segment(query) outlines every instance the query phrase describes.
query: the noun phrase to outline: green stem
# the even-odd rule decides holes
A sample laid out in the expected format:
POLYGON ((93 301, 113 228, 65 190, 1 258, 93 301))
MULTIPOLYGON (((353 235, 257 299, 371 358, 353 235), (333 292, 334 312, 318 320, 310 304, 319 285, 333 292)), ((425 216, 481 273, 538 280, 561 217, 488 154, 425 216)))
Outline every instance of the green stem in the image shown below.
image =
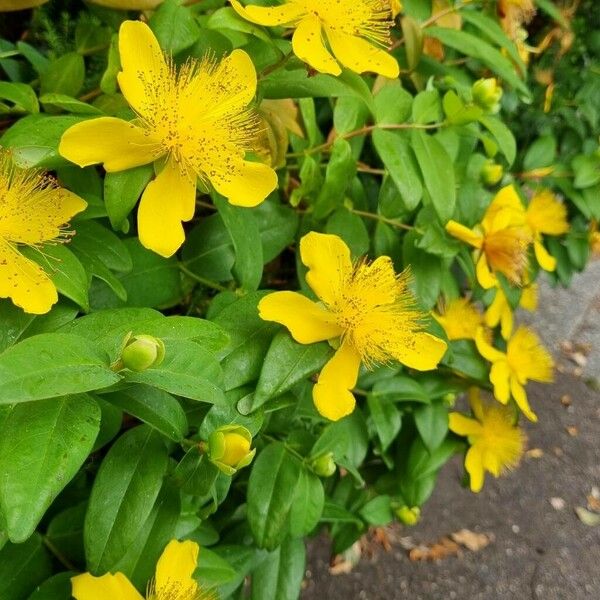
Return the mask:
POLYGON ((401 229, 410 230, 414 230, 421 234, 424 232, 413 226, 398 222, 398 221, 384 217, 375 213, 371 213, 369 212, 356 209, 351 209, 351 212, 357 215, 379 221, 401 229))
POLYGON ((302 461, 305 461, 306 457, 302 456, 301 454, 291 447, 285 442, 267 434, 261 432, 261 437, 272 442, 279 442, 283 444, 287 451, 288 451, 302 461))
POLYGON ((264 78, 273 72, 286 64, 289 59, 293 56, 293 52, 291 51, 284 55, 275 63, 269 66, 265 67, 260 73, 258 78, 259 80, 264 78))
POLYGON ((179 269, 186 275, 195 281, 207 287, 214 289, 218 291, 226 291, 229 289, 224 286, 218 283, 204 278, 196 274, 185 267, 182 263, 178 263, 179 269))
POLYGON ((48 549, 64 567, 66 567, 68 570, 77 572, 79 569, 65 557, 47 537, 43 535, 42 540, 44 544, 48 549))

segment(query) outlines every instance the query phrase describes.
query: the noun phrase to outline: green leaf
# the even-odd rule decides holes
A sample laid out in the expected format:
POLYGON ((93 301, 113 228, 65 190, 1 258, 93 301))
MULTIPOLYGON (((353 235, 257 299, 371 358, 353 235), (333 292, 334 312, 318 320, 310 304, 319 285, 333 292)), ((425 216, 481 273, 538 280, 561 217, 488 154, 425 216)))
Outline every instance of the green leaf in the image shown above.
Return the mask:
POLYGON ((423 405, 415 408, 414 414, 415 422, 418 431, 427 448, 431 452, 435 450, 443 441, 448 431, 448 411, 445 405, 439 401, 428 405, 423 405))
POLYGON ((220 386, 223 376, 221 367, 215 357, 199 345, 191 341, 179 340, 167 340, 165 344, 166 351, 164 361, 159 365, 141 372, 123 371, 125 381, 143 383, 170 393, 203 402, 218 404, 224 402, 223 391, 220 386))
POLYGON ((382 401, 381 396, 372 393, 367 396, 367 401, 370 415, 378 437, 381 443, 382 450, 386 451, 398 434, 401 428, 402 422, 402 417, 400 412, 391 400, 382 401))
POLYGON ((394 518, 391 507, 391 500, 389 496, 385 495, 381 495, 373 498, 360 509, 360 515, 370 526, 380 527, 388 525, 392 522, 394 518))
POLYGON ((377 129, 373 132, 372 137, 375 148, 401 195, 408 210, 412 210, 418 206, 423 194, 421 178, 406 133, 399 131, 389 131, 377 129))
POLYGON ((437 139, 420 130, 411 130, 412 147, 415 153, 427 189, 430 195, 434 207, 442 223, 446 222, 452 217, 456 202, 456 192, 454 170, 451 158, 437 139))
POLYGON ((310 471, 304 468, 300 473, 293 502, 290 513, 290 535, 293 537, 299 537, 308 535, 317 525, 320 520, 324 507, 325 497, 323 485, 319 477, 310 471))
POLYGON ((475 35, 464 31, 433 26, 427 28, 427 35, 436 38, 446 46, 450 47, 465 55, 478 59, 482 62, 495 73, 516 89, 522 92, 526 97, 530 97, 531 94, 528 88, 521 79, 517 75, 511 62, 492 46, 475 35))
POLYGON ((14 106, 8 112, 20 112, 35 113, 39 112, 38 100, 34 91, 31 86, 23 83, 17 83, 0 81, 0 99, 12 102, 14 106))
POLYGON ((424 124, 439 122, 441 119, 441 105, 439 93, 437 90, 428 90, 418 93, 415 97, 412 106, 412 118, 415 123, 424 124))
POLYGON ((85 67, 83 57, 75 52, 71 52, 63 55, 58 58, 51 60, 44 72, 40 74, 40 95, 50 94, 48 93, 61 94, 74 97, 82 90, 85 76, 85 67))
POLYGON ((28 405, 18 404, 11 407, 2 427, 0 438, 0 470, 3 474, 0 480, 0 506, 4 515, 10 540, 16 543, 23 542, 32 534, 52 502, 75 475, 84 462, 92 448, 100 427, 100 408, 90 396, 82 394, 39 401, 28 405))
POLYGON ((55 93, 48 93, 41 96, 39 100, 46 107, 57 108, 69 113, 91 115, 103 115, 104 113, 99 109, 91 105, 65 94, 55 93))
POLYGON ((35 591, 29 596, 28 600, 66 600, 70 598, 72 587, 70 578, 77 574, 74 572, 62 572, 52 576, 35 589, 35 591))
POLYGON ((576 188, 585 188, 590 187, 600 182, 600 154, 597 153, 592 155, 578 155, 573 159, 571 164, 575 173, 574 186, 576 188))
POLYGON ((84 541, 88 569, 94 574, 100 575, 113 570, 115 566, 125 555, 129 547, 135 540, 150 515, 161 488, 168 461, 167 449, 156 432, 145 426, 141 426, 124 433, 110 449, 102 462, 93 485, 84 527, 84 541))
POLYGON ((366 255, 369 249, 370 243, 369 233, 363 219, 346 208, 340 207, 331 214, 328 219, 325 228, 325 232, 336 235, 344 240, 350 249, 352 256, 359 257, 366 255))
POLYGON ((105 388, 119 381, 120 377, 108 368, 107 356, 90 342, 78 336, 59 333, 45 333, 23 340, 0 355, 0 405, 32 401, 105 388))
POLYGON ((188 430, 187 417, 180 404, 173 396, 161 390, 144 385, 137 385, 112 393, 103 395, 103 399, 150 426, 174 441, 179 442, 184 438, 188 430))
POLYGON ((186 453, 177 466, 174 472, 174 477, 184 493, 196 496, 204 497, 209 494, 214 485, 219 474, 219 470, 213 463, 209 461, 207 455, 200 453, 198 446, 192 446, 186 453))
POLYGON ((262 369, 264 357, 268 349, 272 339, 279 326, 274 323, 266 321, 260 318, 257 305, 259 301, 266 293, 262 291, 246 295, 232 303, 216 315, 213 321, 229 334, 230 338, 229 343, 223 352, 224 390, 230 390, 257 379, 262 369))
POLYGON ((113 229, 127 232, 129 228, 127 217, 136 204, 142 193, 154 174, 153 165, 144 165, 115 173, 107 173, 104 180, 104 200, 109 218, 113 229))
POLYGON ((259 287, 262 276, 263 266, 263 257, 258 226, 252 209, 243 207, 235 207, 223 198, 215 195, 213 200, 232 239, 235 251, 235 260, 232 271, 241 287, 248 291, 254 291, 259 287))
POLYGON ((497 142, 501 152, 503 153, 510 167, 514 163, 517 148, 515 139, 513 134, 507 126, 503 122, 498 119, 493 117, 486 116, 479 118, 479 122, 493 135, 497 142))
POLYGON ((52 573, 50 558, 42 544, 42 537, 36 532, 28 540, 21 544, 7 544, 0 551, 0 598, 8 600, 20 600, 25 598, 52 573))
POLYGON ((87 504, 87 500, 65 509, 54 516, 48 525, 46 532, 46 538, 63 557, 75 564, 85 564, 85 557, 83 543, 83 527, 87 504))
POLYGON ((251 412, 269 400, 284 393, 300 381, 317 372, 333 354, 331 347, 326 343, 308 344, 300 344, 294 341, 287 331, 281 331, 273 339, 265 356, 254 396, 251 412))
POLYGON ((175 54, 193 45, 200 35, 201 31, 190 9, 181 5, 175 0, 165 0, 152 15, 149 24, 156 36, 162 49, 170 53, 175 54))
POLYGON ((403 402, 407 401, 428 404, 430 400, 429 396, 423 387, 416 381, 408 376, 396 375, 396 376, 378 381, 375 384, 370 395, 374 397, 379 401, 383 403, 388 402, 403 402))
POLYGON ((202 557, 195 572, 195 577, 206 587, 211 588, 222 585, 231 581, 237 577, 237 572, 226 560, 208 548, 202 548, 202 557))
POLYGON ((557 149, 557 139, 552 135, 543 135, 536 139, 528 148, 523 161, 523 169, 527 171, 539 168, 551 166, 556 159, 557 149))
POLYGON ((247 516, 250 527, 258 547, 272 550, 282 543, 286 536, 289 525, 289 515, 294 499, 296 487, 300 476, 301 468, 299 461, 295 456, 289 454, 283 444, 279 442, 274 442, 263 449, 254 462, 248 483, 247 502, 247 516))
POLYGON ((282 545, 265 558, 254 571, 252 577, 252 600, 298 600, 304 575, 306 560, 306 553, 303 539, 298 538, 287 538, 282 545))
POLYGON ((88 117, 76 116, 54 116, 50 117, 40 114, 32 114, 19 120, 0 137, 0 144, 5 147, 12 148, 13 159, 17 165, 24 168, 35 167, 53 168, 68 165, 68 161, 60 156, 58 152, 58 146, 62 135, 69 127, 86 119, 88 117))
POLYGON ((0 302, 0 353, 17 342, 34 320, 36 316, 32 314, 25 313, 22 309, 14 305, 10 300, 2 299, 0 302))
POLYGON ((410 118, 413 100, 413 98, 410 93, 404 90, 399 80, 390 80, 380 88, 374 99, 375 105, 375 114, 377 124, 400 124, 405 122, 410 118))

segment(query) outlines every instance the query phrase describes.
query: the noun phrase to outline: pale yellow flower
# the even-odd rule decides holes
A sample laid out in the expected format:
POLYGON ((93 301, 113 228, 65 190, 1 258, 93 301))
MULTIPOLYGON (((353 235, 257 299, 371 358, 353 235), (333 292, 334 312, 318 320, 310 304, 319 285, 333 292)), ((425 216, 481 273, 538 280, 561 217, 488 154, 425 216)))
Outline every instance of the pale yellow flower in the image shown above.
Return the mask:
POLYGON ((478 329, 483 325, 483 316, 477 308, 472 304, 468 298, 458 298, 449 302, 439 313, 433 312, 432 315, 440 324, 443 328, 449 340, 474 339, 478 329))
POLYGON ((389 78, 398 78, 399 66, 395 58, 384 49, 390 43, 390 30, 393 25, 392 10, 389 0, 354 0, 348 3, 337 0, 286 0, 281 5, 269 7, 253 5, 244 6, 237 0, 230 0, 235 11, 246 20, 264 26, 284 25, 293 28, 292 47, 295 55, 320 72, 335 75, 341 74, 340 63, 351 70, 360 73, 371 71, 389 78), (325 45, 325 35, 333 56, 325 45))
POLYGON ((472 388, 469 394, 470 404, 474 419, 455 411, 449 414, 449 429, 458 435, 467 437, 470 446, 465 458, 465 467, 470 476, 470 489, 476 493, 482 490, 486 471, 490 473, 497 478, 506 471, 516 466, 523 454, 526 438, 524 432, 514 424, 515 417, 514 412, 510 407, 501 406, 496 403, 482 402, 478 388, 472 388))
POLYGON ((261 203, 277 185, 277 174, 266 164, 245 160, 246 153, 256 150, 255 143, 258 136, 258 116, 247 107, 254 99, 257 82, 256 72, 249 55, 238 49, 219 62, 210 58, 199 61, 191 59, 177 72, 173 63, 164 56, 152 31, 143 22, 125 21, 119 31, 119 47, 122 70, 118 76, 120 89, 138 116, 132 123, 113 117, 102 117, 81 122, 68 129, 62 137, 59 150, 63 156, 82 167, 99 163, 110 173, 154 162, 161 170, 145 189, 138 208, 138 231, 141 244, 166 257, 173 255, 186 239, 182 223, 194 217, 197 179, 210 184, 233 204, 250 207, 261 203))
POLYGON ((46 314, 58 299, 57 288, 43 268, 20 253, 20 248, 28 246, 43 249, 44 245, 65 242, 70 234, 65 228, 71 218, 86 208, 86 202, 71 192, 58 186, 55 181, 36 170, 25 170, 13 166, 10 152, 0 149, 0 298, 10 298, 14 304, 33 314, 46 314))
POLYGON ((316 303, 299 293, 290 291, 274 292, 264 297, 259 304, 260 315, 263 319, 280 323, 286 327, 297 342, 306 344, 335 339, 338 346, 335 354, 323 368, 313 391, 313 399, 319 412, 328 419, 337 420, 351 413, 355 406, 355 399, 351 390, 355 387, 361 362, 368 367, 395 361, 418 370, 435 369, 448 347, 445 342, 424 331, 423 326, 424 315, 416 308, 413 297, 408 289, 408 273, 397 275, 390 258, 383 256, 370 263, 363 260, 353 263, 348 246, 338 236, 311 232, 301 239, 300 248, 302 263, 308 267, 306 280, 321 302, 316 303))

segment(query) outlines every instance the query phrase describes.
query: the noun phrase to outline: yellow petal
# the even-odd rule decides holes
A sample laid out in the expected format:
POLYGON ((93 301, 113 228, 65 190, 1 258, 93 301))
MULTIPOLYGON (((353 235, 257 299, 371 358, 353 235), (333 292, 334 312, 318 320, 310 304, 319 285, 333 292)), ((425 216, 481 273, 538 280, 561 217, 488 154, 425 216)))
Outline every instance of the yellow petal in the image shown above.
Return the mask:
POLYGON ((162 152, 159 143, 151 137, 149 133, 129 122, 113 117, 100 117, 75 124, 64 133, 59 144, 59 154, 81 167, 102 163, 107 172, 111 172, 124 170, 153 162, 162 152))
POLYGON ((226 197, 230 203, 237 206, 250 207, 256 206, 265 200, 268 195, 277 187, 278 182, 277 175, 271 167, 262 163, 241 160, 237 162, 233 158, 229 161, 225 160, 219 164, 215 164, 215 169, 211 172, 209 168, 205 172, 209 173, 209 178, 217 192, 226 197))
POLYGON ((460 413, 456 412, 451 412, 449 415, 449 429, 458 435, 464 436, 479 435, 482 433, 482 428, 479 422, 460 413))
POLYGON ((310 16, 301 20, 293 35, 292 44, 294 54, 319 72, 335 75, 341 74, 341 69, 339 65, 326 48, 322 37, 321 22, 317 16, 310 16))
POLYGON ((334 355, 321 371, 318 382, 313 389, 313 400, 317 409, 322 416, 333 421, 336 421, 352 413, 355 406, 355 399, 351 391, 356 384, 361 360, 359 353, 347 342, 341 345, 334 355))
POLYGON ((301 239, 300 244, 301 261, 308 269, 305 279, 317 296, 328 305, 333 305, 339 298, 346 282, 352 273, 352 262, 349 248, 340 237, 335 235, 310 232, 301 239))
POLYGON ((519 306, 524 309, 532 312, 536 310, 538 305, 538 287, 536 283, 533 283, 526 286, 523 290, 520 301, 519 306))
POLYGON ((486 232, 495 231, 511 226, 522 226, 525 222, 526 213, 519 196, 514 186, 511 184, 502 188, 496 195, 487 210, 482 221, 482 226, 486 232))
POLYGON ((144 600, 138 592, 125 576, 121 573, 111 574, 106 574, 100 577, 95 577, 87 573, 71 578, 72 586, 72 595, 77 600, 144 600))
POLYGON ((534 233, 543 233, 547 235, 553 235, 557 236, 566 233, 569 229, 569 224, 567 220, 567 211, 565 206, 550 190, 543 190, 534 195, 527 209, 527 221, 534 233))
POLYGON ((477 493, 481 491, 484 481, 484 471, 481 453, 480 449, 476 446, 472 446, 467 452, 465 460, 465 467, 470 476, 470 485, 471 491, 477 493))
POLYGON ((197 566, 199 550, 198 544, 189 540, 182 542, 173 539, 166 547, 156 565, 155 584, 157 598, 167 597, 169 591, 178 590, 178 597, 193 598, 198 586, 192 575, 197 566))
POLYGON ((332 319, 332 315, 319 305, 297 292, 282 291, 270 294, 261 299, 258 306, 260 317, 268 321, 274 321, 285 326, 296 341, 303 344, 308 344, 342 336, 343 330, 332 319))
POLYGON ((0 298, 10 298, 15 305, 20 307, 26 312, 33 314, 43 314, 48 312, 58 299, 56 287, 42 268, 34 262, 21 255, 16 248, 0 238, 0 298))
POLYGON ((484 416, 484 408, 483 403, 481 397, 480 389, 473 386, 468 389, 468 398, 472 413, 479 422, 483 422, 484 416))
POLYGON ((482 327, 477 332, 475 338, 476 345, 479 352, 485 359, 491 362, 502 361, 506 361, 506 355, 489 344, 486 338, 484 327, 482 327))
POLYGON ((265 26, 271 26, 291 24, 305 13, 300 3, 288 2, 279 6, 267 7, 250 5, 243 7, 238 0, 230 0, 232 6, 239 15, 250 22, 265 26))
POLYGON ((540 239, 536 239, 534 242, 534 249, 536 258, 541 268, 547 271, 551 272, 556 269, 556 260, 553 256, 549 254, 545 247, 543 245, 540 239))
POLYGON ((533 422, 537 422, 538 419, 536 415, 532 410, 529 404, 524 386, 520 384, 516 377, 510 377, 510 388, 512 396, 516 403, 527 419, 533 422))
POLYGON ((399 65, 395 58, 385 50, 377 47, 360 37, 344 33, 340 30, 327 27, 326 32, 333 52, 338 60, 345 66, 358 73, 369 72, 374 72, 390 79, 396 79, 399 75, 399 65))
POLYGON ((500 402, 504 404, 508 402, 510 395, 510 383, 511 373, 509 365, 506 361, 499 361, 492 364, 490 371, 490 381, 494 387, 494 397, 500 402))
POLYGON ((483 239, 482 235, 467 227, 451 219, 446 225, 445 228, 448 233, 454 237, 476 248, 481 248, 482 246, 483 239))
POLYGON ((403 346, 394 350, 394 358, 403 364, 413 369, 424 371, 435 369, 448 348, 446 342, 426 332, 415 332, 406 336, 406 340, 403 346))
POLYGON ((486 256, 483 252, 477 261, 476 268, 476 273, 477 279, 480 285, 485 289, 489 289, 496 286, 498 282, 497 282, 496 278, 490 270, 486 256))
POLYGON ((508 342, 507 351, 508 359, 512 367, 520 382, 523 383, 530 379, 542 382, 551 382, 553 379, 554 362, 551 356, 538 337, 535 332, 521 325, 508 342))
POLYGON ((487 326, 493 328, 500 324, 501 326, 501 334, 504 339, 508 339, 512 333, 513 325, 513 314, 511 308, 505 295, 501 288, 497 288, 496 294, 492 303, 485 312, 485 322, 487 326))
POLYGON ((171 257, 179 248, 186 238, 181 221, 188 221, 193 217, 195 205, 195 176, 182 172, 178 163, 172 157, 159 174, 146 188, 140 201, 137 218, 139 239, 143 246, 165 257, 171 257))
POLYGON ((131 107, 142 116, 152 109, 153 100, 158 96, 158 92, 168 77, 169 70, 157 40, 150 28, 144 23, 140 21, 124 21, 119 30, 119 50, 122 69, 117 76, 120 88, 131 107))

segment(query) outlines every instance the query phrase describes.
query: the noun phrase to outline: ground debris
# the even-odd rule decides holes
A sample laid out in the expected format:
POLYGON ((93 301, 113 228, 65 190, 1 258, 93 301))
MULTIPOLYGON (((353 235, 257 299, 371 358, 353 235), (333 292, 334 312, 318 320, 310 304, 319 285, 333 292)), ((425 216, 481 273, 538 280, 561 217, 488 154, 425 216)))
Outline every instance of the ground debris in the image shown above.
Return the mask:
POLYGON ((415 545, 409 549, 409 559, 412 561, 435 561, 444 559, 453 556, 459 556, 465 548, 473 553, 481 550, 490 544, 494 539, 493 534, 478 533, 464 528, 459 531, 452 533, 448 536, 444 536, 437 541, 431 544, 423 544, 415 545))
POLYGON ((526 457, 529 458, 539 459, 540 458, 544 455, 544 451, 540 448, 532 448, 528 450, 527 450, 525 454, 526 457))

